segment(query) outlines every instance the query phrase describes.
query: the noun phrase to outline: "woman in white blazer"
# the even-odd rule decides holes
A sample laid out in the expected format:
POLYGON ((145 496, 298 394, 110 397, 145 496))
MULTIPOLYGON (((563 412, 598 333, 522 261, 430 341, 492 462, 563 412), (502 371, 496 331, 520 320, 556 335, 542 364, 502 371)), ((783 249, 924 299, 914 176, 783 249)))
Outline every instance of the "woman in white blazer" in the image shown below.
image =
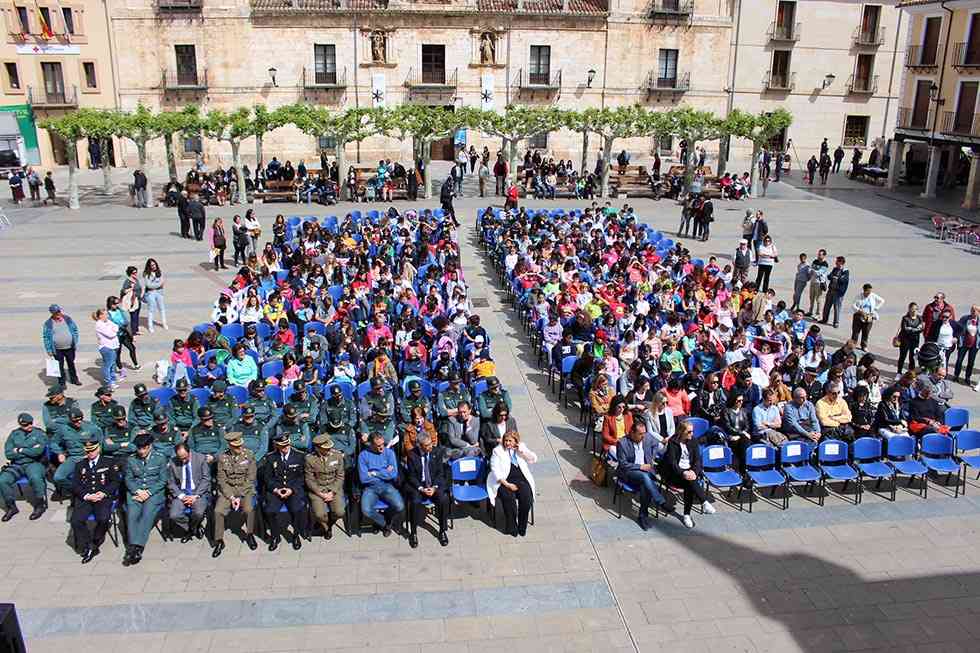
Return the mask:
POLYGON ((647 410, 642 414, 647 426, 647 432, 653 435, 660 444, 669 439, 674 435, 675 429, 675 419, 671 409, 667 405, 667 397, 665 392, 662 390, 655 394, 647 410))
POLYGON ((515 430, 505 432, 500 443, 493 449, 490 460, 490 470, 485 487, 493 506, 499 493, 505 516, 505 533, 514 537, 526 535, 527 522, 535 491, 535 483, 528 465, 537 462, 537 456, 524 444, 520 441, 520 434, 515 430))

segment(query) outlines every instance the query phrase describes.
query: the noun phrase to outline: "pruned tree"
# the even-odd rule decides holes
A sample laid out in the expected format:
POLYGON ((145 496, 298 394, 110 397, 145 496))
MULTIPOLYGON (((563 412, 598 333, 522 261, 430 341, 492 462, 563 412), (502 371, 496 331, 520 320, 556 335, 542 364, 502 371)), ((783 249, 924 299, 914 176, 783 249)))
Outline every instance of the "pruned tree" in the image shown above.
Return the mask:
POLYGON ((682 163, 685 167, 685 188, 690 185, 693 175, 693 169, 691 158, 695 145, 700 142, 719 139, 725 132, 724 122, 711 112, 682 107, 667 113, 669 126, 673 133, 686 142, 685 155, 682 163))
POLYGON ((485 134, 502 139, 502 149, 508 153, 508 178, 512 183, 516 178, 517 170, 518 146, 520 142, 539 134, 555 130, 563 126, 565 119, 563 110, 553 107, 533 107, 510 105, 501 113, 490 111, 479 111, 473 115, 472 126, 485 134))
POLYGON ((319 151, 319 138, 324 137, 332 138, 335 143, 339 182, 338 196, 342 197, 346 181, 346 163, 345 148, 348 143, 356 143, 378 132, 372 120, 372 109, 353 108, 338 112, 331 112, 326 108, 300 104, 295 104, 279 108, 283 124, 292 124, 305 133, 317 140, 319 151))
MULTIPOLYGON (((730 135, 749 140, 752 144, 751 168, 750 172, 751 196, 755 197, 757 193, 758 161, 762 150, 774 136, 790 126, 792 122, 792 116, 786 109, 780 108, 770 112, 762 112, 755 115, 736 109, 731 112, 724 122, 724 131, 730 135)), ((781 166, 781 161, 776 163, 781 166)))
POLYGON ((256 169, 261 168, 263 161, 263 142, 265 134, 270 132, 285 124, 283 120, 287 112, 284 112, 277 109, 270 112, 265 105, 259 104, 252 107, 251 114, 250 129, 251 135, 255 136, 256 156, 256 169))
POLYGON ((235 170, 240 188, 244 188, 244 179, 241 168, 240 146, 243 139, 253 135, 253 127, 249 109, 241 108, 229 113, 218 109, 210 111, 204 116, 200 123, 204 135, 213 139, 229 143, 232 153, 232 166, 235 170))
POLYGON ((600 138, 602 170, 600 188, 600 195, 608 196, 608 186, 613 147, 616 140, 648 135, 650 127, 649 117, 650 112, 638 106, 624 106, 615 108, 590 108, 580 111, 564 112, 566 127, 585 134, 594 133, 600 138))
POLYGON ((198 108, 191 104, 179 111, 165 111, 157 114, 156 119, 158 128, 164 139, 169 176, 173 180, 178 180, 178 175, 173 140, 174 134, 188 134, 195 135, 200 132, 200 116, 198 108))
POLYGON ((78 141, 85 137, 84 124, 84 119, 80 111, 75 111, 56 118, 43 120, 39 123, 39 127, 54 133, 64 141, 68 163, 68 205, 70 209, 80 209, 77 173, 77 159, 78 141))
POLYGON ((124 119, 123 114, 118 111, 110 109, 80 109, 77 113, 78 117, 81 122, 84 134, 89 140, 98 142, 102 154, 100 165, 103 175, 103 194, 111 194, 111 160, 109 155, 111 139, 119 132, 124 119))
MULTIPOLYGON (((118 128, 116 135, 133 141, 137 148, 139 167, 145 171, 147 163, 147 143, 161 136, 157 118, 150 110, 140 103, 134 112, 122 113, 118 122, 118 128)), ((152 185, 147 178, 147 194, 152 198, 152 185)))

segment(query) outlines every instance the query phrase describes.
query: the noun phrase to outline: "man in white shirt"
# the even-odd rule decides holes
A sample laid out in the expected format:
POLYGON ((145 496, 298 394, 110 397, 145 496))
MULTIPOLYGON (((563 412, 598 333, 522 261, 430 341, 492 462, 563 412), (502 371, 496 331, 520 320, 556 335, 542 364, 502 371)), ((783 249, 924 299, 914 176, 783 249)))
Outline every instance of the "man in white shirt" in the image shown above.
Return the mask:
POLYGON ((862 286, 862 291, 856 298, 852 306, 854 311, 852 322, 852 331, 851 340, 858 342, 860 333, 860 348, 866 351, 869 336, 873 323, 880 318, 878 311, 885 302, 880 296, 872 292, 872 285, 867 283, 862 286))

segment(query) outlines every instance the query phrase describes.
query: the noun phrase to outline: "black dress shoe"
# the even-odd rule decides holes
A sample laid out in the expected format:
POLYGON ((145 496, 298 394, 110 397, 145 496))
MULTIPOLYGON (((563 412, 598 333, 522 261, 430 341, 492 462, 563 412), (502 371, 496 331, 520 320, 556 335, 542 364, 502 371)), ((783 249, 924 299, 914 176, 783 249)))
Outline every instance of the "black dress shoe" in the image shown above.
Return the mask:
POLYGON ((15 515, 19 513, 19 509, 15 506, 10 506, 12 507, 7 508, 2 517, 0 517, 0 521, 7 522, 11 520, 15 515))
POLYGON ((382 529, 382 533, 385 538, 386 538, 390 537, 392 530, 390 526, 386 526, 382 529))
POLYGON ((247 536, 245 541, 250 550, 254 551, 258 548, 258 544, 253 534, 249 533, 247 536))
POLYGON ((122 563, 123 566, 130 566, 132 563, 132 547, 127 546, 122 563))
POLYGON ((181 537, 180 543, 188 543, 193 537, 192 533, 188 532, 181 537))
POLYGON ((647 531, 651 526, 650 522, 648 517, 644 516, 640 516, 637 520, 638 524, 642 530, 647 531))
POLYGON ((35 508, 29 516, 29 520, 36 520, 40 518, 44 514, 46 510, 46 505, 41 505, 35 508))
POLYGON ((292 542, 292 547, 295 551, 301 549, 302 545, 302 539, 298 534, 294 536, 292 542))
POLYGON ((333 524, 331 524, 327 526, 324 537, 327 541, 328 540, 332 539, 333 534, 332 532, 333 524))
POLYGON ((220 556, 225 547, 223 540, 218 540, 214 547, 212 554, 212 558, 216 558, 220 556))
POLYGON ((414 534, 410 534, 409 537, 409 541, 410 547, 414 549, 418 547, 418 540, 416 535, 414 534))
POLYGON ((82 384, 78 378, 77 377, 72 379, 71 378, 70 382, 72 385, 81 386, 82 384))
POLYGON ((276 551, 280 543, 280 537, 275 537, 270 541, 268 545, 268 551, 276 551))
POLYGON ((87 564, 93 560, 100 552, 100 549, 97 547, 92 547, 87 550, 83 556, 81 562, 83 564, 87 564))
POLYGON ((134 553, 131 560, 131 565, 136 565, 141 561, 143 548, 142 546, 136 546, 134 549, 134 553))
POLYGON ((203 525, 199 525, 195 530, 194 536, 195 534, 196 539, 200 540, 203 539, 205 534, 203 525))
POLYGON ((443 547, 448 546, 449 540, 446 531, 440 531, 439 536, 439 542, 443 547))

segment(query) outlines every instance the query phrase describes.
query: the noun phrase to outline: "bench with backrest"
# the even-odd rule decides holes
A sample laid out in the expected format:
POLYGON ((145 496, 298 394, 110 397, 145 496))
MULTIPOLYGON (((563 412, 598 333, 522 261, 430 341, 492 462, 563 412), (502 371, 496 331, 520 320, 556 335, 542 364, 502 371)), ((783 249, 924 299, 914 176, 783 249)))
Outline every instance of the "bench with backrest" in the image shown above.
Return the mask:
POLYGON ((284 180, 265 181, 265 189, 254 191, 254 200, 271 201, 297 201, 297 188, 295 180, 290 181, 284 180))

